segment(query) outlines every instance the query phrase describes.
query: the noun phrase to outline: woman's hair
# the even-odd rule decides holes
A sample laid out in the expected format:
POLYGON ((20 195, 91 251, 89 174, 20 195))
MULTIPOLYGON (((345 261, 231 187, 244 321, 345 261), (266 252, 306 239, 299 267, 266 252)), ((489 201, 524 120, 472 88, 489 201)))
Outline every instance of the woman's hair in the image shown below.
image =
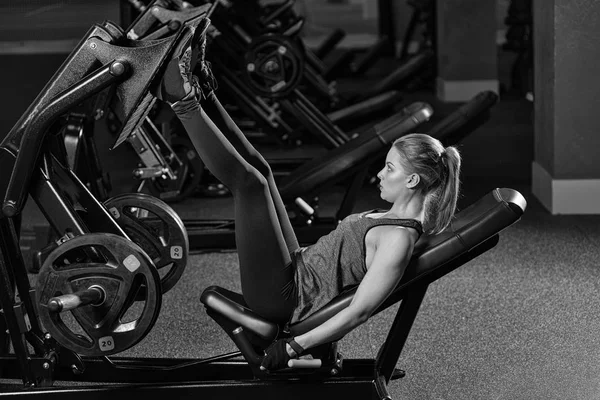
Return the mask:
POLYGON ((460 180, 461 157, 457 149, 451 146, 445 148, 440 141, 428 135, 419 133, 414 133, 401 137, 392 144, 402 157, 402 163, 405 170, 409 173, 417 173, 420 177, 420 182, 416 190, 421 190, 425 197, 425 218, 426 232, 432 234, 440 233, 450 224, 455 212, 459 192, 460 180))

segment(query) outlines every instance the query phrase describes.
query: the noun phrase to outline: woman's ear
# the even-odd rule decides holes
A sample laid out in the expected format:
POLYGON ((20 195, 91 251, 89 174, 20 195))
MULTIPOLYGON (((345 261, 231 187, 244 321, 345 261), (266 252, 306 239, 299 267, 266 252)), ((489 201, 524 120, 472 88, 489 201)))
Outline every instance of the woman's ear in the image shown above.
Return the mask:
POLYGON ((418 174, 414 173, 412 174, 410 174, 408 178, 407 185, 408 188, 413 189, 417 187, 420 181, 420 177, 418 174))

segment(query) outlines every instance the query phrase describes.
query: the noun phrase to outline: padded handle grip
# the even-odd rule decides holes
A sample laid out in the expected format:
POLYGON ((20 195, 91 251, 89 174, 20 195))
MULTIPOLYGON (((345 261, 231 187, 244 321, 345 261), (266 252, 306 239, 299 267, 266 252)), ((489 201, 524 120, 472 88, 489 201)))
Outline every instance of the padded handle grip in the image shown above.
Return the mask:
POLYGON ((299 197, 298 196, 295 200, 295 204, 299 207, 304 214, 308 216, 311 216, 315 214, 315 212, 314 208, 309 205, 306 201, 299 197))
POLYGON ((314 369, 322 367, 322 363, 321 359, 292 359, 288 361, 288 367, 293 368, 314 368, 314 369))

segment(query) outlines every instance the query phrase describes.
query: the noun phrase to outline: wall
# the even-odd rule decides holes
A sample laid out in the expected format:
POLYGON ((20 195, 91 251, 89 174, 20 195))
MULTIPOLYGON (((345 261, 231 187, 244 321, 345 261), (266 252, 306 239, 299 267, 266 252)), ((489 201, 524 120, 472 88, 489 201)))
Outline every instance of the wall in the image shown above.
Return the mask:
POLYGON ((600 47, 598 41, 600 26, 597 22, 600 17, 600 2, 585 0, 534 0, 534 18, 535 152, 532 167, 532 182, 533 192, 552 213, 561 214, 600 213, 600 163, 597 158, 600 147, 600 124, 597 115, 600 104, 598 93, 600 82, 596 68, 600 60, 600 47))
MULTIPOLYGON (((365 43, 365 35, 377 35, 377 0, 349 0, 341 1, 319 0, 296 0, 296 11, 306 17, 305 37, 312 38, 318 38, 327 34, 337 28, 341 28, 350 35, 357 35, 355 40, 360 44, 365 43)), ((412 9, 405 0, 391 0, 393 5, 394 18, 396 22, 396 36, 398 41, 402 41, 412 14, 412 9)), ((496 23, 499 33, 499 40, 503 39, 504 21, 511 0, 493 0, 497 2, 496 23)), ((444 3, 439 0, 438 3, 444 3)))

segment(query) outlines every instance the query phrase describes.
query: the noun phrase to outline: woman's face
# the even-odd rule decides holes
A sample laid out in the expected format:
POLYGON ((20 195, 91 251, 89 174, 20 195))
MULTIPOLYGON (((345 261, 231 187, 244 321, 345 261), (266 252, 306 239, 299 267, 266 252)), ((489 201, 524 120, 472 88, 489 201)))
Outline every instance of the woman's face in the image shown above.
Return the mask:
POLYGON ((393 203, 409 190, 412 184, 411 181, 415 179, 415 174, 409 174, 405 170, 401 161, 403 161, 402 156, 393 146, 388 152, 384 165, 377 175, 377 178, 380 179, 379 187, 381 192, 380 194, 381 198, 391 203, 393 203))

